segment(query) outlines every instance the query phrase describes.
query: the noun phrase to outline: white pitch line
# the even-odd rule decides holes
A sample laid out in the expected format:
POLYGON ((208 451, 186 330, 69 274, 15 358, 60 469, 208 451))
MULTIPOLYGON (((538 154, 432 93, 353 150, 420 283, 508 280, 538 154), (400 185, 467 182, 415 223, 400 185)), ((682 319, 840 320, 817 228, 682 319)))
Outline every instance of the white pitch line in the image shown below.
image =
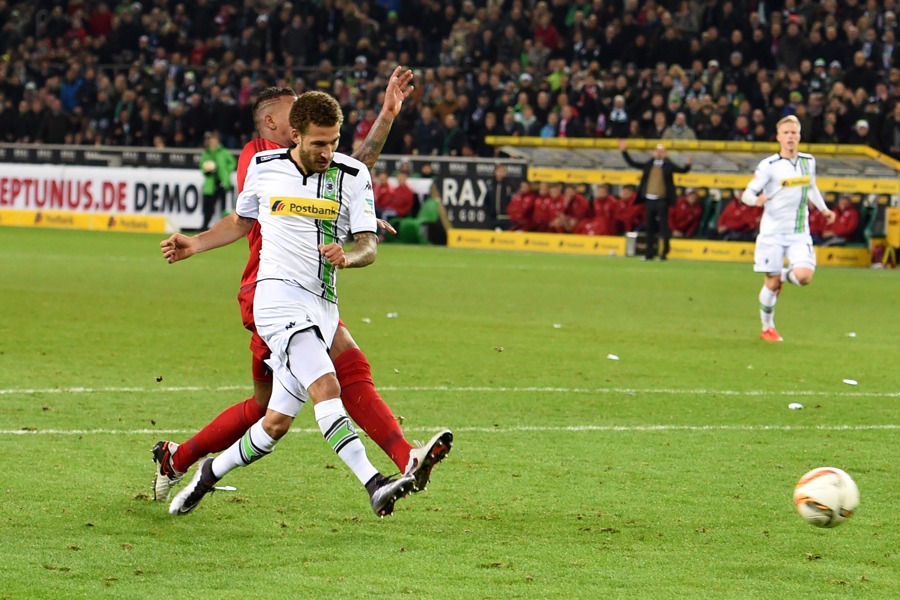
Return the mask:
MULTIPOLYGON (((466 427, 452 428, 456 434, 471 433, 504 434, 513 434, 525 432, 657 432, 707 432, 756 431, 760 432, 819 431, 869 431, 900 430, 900 424, 846 425, 607 425, 549 426, 485 427, 466 427)), ((156 436, 175 434, 190 435, 196 430, 179 429, 21 429, 19 430, 0 430, 0 435, 57 435, 61 436, 78 435, 152 435, 156 436)), ((315 428, 290 429, 290 433, 314 434, 321 435, 320 429, 315 428)), ((424 428, 406 428, 406 432, 417 431, 427 432, 442 429, 442 427, 424 428)))
MULTIPOLYGON (((713 389, 633 388, 605 387, 594 388, 580 387, 553 387, 535 386, 531 387, 483 386, 378 386, 379 391, 390 392, 448 392, 471 393, 552 393, 596 394, 657 395, 734 396, 835 397, 899 398, 900 391, 895 392, 788 390, 781 391, 763 390, 721 390, 713 389)), ((227 386, 170 386, 148 387, 80 387, 46 388, 12 388, 0 389, 0 396, 11 395, 123 393, 136 394, 155 393, 224 392, 250 390, 250 385, 229 385, 227 386)))

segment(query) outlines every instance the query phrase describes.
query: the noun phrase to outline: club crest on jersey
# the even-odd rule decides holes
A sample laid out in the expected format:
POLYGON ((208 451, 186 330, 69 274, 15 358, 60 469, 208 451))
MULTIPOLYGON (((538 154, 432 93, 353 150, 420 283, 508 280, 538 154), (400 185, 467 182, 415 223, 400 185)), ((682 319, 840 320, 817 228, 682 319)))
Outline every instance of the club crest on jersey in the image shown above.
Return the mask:
POLYGON ((285 217, 296 216, 324 220, 334 220, 338 218, 339 203, 332 200, 313 198, 291 197, 271 197, 270 202, 270 209, 273 216, 285 217))
POLYGON ((781 182, 782 187, 790 187, 805 186, 809 186, 811 182, 811 177, 807 175, 808 176, 803 176, 783 179, 781 182))

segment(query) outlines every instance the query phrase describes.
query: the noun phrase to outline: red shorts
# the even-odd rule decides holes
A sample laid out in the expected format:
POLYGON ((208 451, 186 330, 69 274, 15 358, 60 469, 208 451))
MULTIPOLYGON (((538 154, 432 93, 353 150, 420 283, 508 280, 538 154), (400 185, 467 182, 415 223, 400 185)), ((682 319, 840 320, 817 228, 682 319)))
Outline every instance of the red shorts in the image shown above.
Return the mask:
MULTIPOLYGON (((240 306, 243 324, 246 329, 252 333, 249 346, 252 354, 252 364, 251 368, 254 381, 265 382, 273 382, 273 376, 271 371, 264 361, 271 356, 271 352, 265 342, 256 331, 253 310, 253 305, 256 287, 256 282, 241 288, 238 295, 238 301, 240 306)), ((341 319, 339 321, 338 327, 345 327, 341 319)))

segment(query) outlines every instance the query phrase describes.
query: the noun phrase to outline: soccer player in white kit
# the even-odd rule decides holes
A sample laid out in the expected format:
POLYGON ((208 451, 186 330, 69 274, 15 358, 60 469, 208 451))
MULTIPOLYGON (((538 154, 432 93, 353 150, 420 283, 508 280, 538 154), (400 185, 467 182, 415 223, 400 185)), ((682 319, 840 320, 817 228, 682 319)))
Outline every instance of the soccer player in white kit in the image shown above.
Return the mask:
POLYGON ((269 454, 286 433, 308 397, 313 401, 316 420, 325 438, 368 490, 374 512, 381 517, 392 512, 395 501, 411 492, 416 478, 408 473, 393 481, 381 475, 369 460, 340 400, 340 389, 328 351, 338 325, 336 276, 338 269, 367 266, 375 260, 377 250, 376 223, 371 177, 364 163, 336 151, 343 119, 339 103, 326 93, 315 91, 302 94, 293 104, 290 114, 293 148, 257 152, 247 172, 244 188, 237 200, 236 215, 248 232, 255 219, 260 223, 262 238, 254 313, 257 330, 272 351, 268 363, 274 374, 273 392, 265 416, 248 430, 242 438, 215 458, 202 460, 193 479, 173 500, 168 511, 173 514, 188 514, 225 474, 269 454), (342 241, 352 237, 355 245, 345 252, 342 241))
POLYGON ((745 204, 764 207, 759 234, 756 240, 754 259, 754 271, 764 273, 765 280, 759 295, 760 313, 762 324, 761 340, 779 342, 784 340, 776 331, 774 321, 774 308, 783 283, 787 281, 801 287, 811 283, 816 265, 816 258, 809 230, 809 202, 813 203, 831 225, 836 215, 829 209, 816 185, 816 160, 811 154, 800 152, 801 127, 798 118, 792 115, 780 119, 776 126, 776 138, 780 145, 779 152, 762 160, 758 165, 753 178, 740 198, 745 204), (787 257, 788 267, 783 266, 787 257))

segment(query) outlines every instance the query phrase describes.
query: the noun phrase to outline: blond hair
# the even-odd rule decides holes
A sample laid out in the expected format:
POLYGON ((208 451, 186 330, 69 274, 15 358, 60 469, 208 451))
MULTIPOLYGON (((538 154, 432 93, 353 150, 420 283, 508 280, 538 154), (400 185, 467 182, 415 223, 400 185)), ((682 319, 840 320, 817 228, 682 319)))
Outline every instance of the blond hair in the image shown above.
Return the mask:
POLYGON ((776 132, 784 123, 791 123, 797 125, 798 129, 801 128, 801 124, 798 118, 794 115, 788 115, 779 120, 776 124, 776 132))

